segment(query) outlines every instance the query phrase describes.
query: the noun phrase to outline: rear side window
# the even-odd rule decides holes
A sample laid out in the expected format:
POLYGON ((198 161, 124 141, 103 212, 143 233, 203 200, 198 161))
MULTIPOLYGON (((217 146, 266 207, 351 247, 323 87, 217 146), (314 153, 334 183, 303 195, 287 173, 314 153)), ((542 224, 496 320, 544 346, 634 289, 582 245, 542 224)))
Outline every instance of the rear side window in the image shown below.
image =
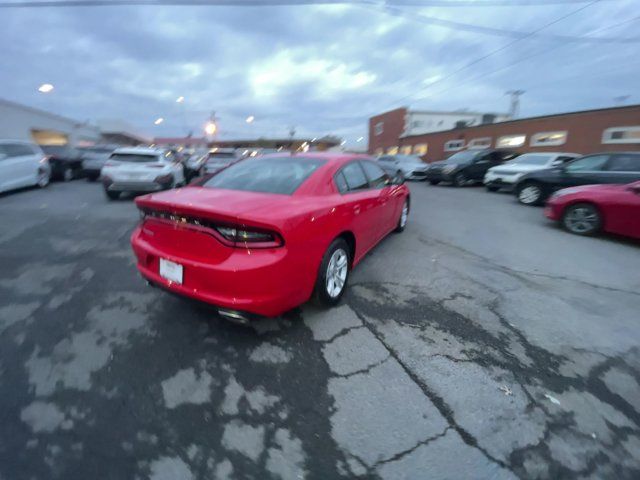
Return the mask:
POLYGON ((388 175, 377 165, 371 162, 367 161, 362 161, 361 164, 370 183, 373 188, 380 188, 388 184, 388 175))
POLYGON ((301 157, 276 157, 272 158, 254 158, 241 161, 230 166, 204 183, 204 187, 289 195, 293 194, 298 187, 323 164, 324 160, 301 157))
POLYGON ((6 144, 0 146, 0 153, 4 153, 8 157, 16 157, 32 155, 34 154, 34 150, 28 145, 24 144, 6 144))
POLYGON ((367 179, 363 171, 358 162, 353 162, 346 165, 342 170, 342 172, 346 181, 349 191, 359 190, 368 188, 369 186, 367 179))
POLYGON ((640 172, 640 156, 631 154, 615 154, 611 159, 606 169, 610 171, 627 172, 640 172))
POLYGON ((598 171, 602 170, 609 157, 608 155, 592 155, 594 156, 583 157, 576 160, 567 164, 567 171, 577 172, 584 171, 598 171))
POLYGON ((557 160, 563 163, 565 163, 578 157, 568 156, 559 156, 558 158, 557 156, 557 160))
POLYGON ((122 162, 139 163, 143 163, 158 162, 158 156, 156 155, 132 154, 115 153, 110 156, 110 159, 115 161, 122 162))
POLYGON ((342 172, 338 172, 338 174, 334 177, 335 183, 337 188, 340 193, 344 193, 348 191, 348 186, 342 172))

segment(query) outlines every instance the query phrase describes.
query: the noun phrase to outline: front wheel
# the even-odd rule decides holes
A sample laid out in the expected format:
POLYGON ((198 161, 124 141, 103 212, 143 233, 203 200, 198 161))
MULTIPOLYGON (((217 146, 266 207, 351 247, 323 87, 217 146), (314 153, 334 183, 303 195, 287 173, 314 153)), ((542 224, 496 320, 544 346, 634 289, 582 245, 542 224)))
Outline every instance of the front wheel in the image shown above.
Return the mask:
POLYGON ((344 292, 349 274, 350 264, 349 254, 350 250, 346 241, 342 238, 337 238, 332 243, 324 254, 318 273, 315 289, 315 299, 321 306, 330 307, 336 305, 339 301, 344 292))
POLYGON ((432 185, 437 185, 441 182, 438 180, 429 180, 429 183, 432 185))
POLYGON ((486 189, 490 192, 497 192, 499 189, 499 187, 493 186, 487 186, 486 189))
POLYGON ((69 167, 65 167, 62 174, 63 181, 68 182, 74 179, 74 174, 73 170, 69 167))
POLYGON ((528 182, 517 187, 517 192, 516 192, 518 200, 521 204, 528 205, 538 205, 542 203, 543 197, 543 192, 542 188, 539 184, 532 182, 528 182))
POLYGON ((456 173, 453 179, 453 185, 456 187, 461 187, 465 185, 467 180, 463 172, 459 172, 457 173, 456 173))
POLYGON ((569 206, 565 211, 562 218, 563 226, 570 232, 579 235, 587 236, 596 234, 600 230, 602 223, 601 215, 597 208, 593 205, 588 203, 580 203, 569 206))
POLYGON ((109 200, 117 200, 119 197, 120 196, 120 192, 114 191, 112 191, 105 189, 105 194, 109 200))
POLYGON ((405 199, 398 222, 394 232, 399 233, 403 231, 406 227, 407 222, 410 209, 409 201, 405 199))

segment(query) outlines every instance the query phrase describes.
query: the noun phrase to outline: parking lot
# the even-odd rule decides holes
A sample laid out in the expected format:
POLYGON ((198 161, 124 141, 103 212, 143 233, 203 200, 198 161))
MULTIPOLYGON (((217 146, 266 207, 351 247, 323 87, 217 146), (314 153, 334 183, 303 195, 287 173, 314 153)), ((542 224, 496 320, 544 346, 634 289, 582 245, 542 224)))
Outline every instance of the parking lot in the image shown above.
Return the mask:
POLYGON ((0 478, 114 478, 188 479, 203 478, 478 478, 638 478, 640 471, 640 254, 639 243, 612 237, 585 238, 567 234, 543 218, 542 209, 520 206, 512 196, 470 187, 460 189, 411 182, 412 210, 406 232, 388 237, 354 271, 341 306, 324 312, 307 305, 280 318, 258 322, 250 329, 222 321, 205 308, 147 287, 136 272, 128 238, 139 217, 131 199, 107 201, 98 184, 76 181, 0 195, 0 478))

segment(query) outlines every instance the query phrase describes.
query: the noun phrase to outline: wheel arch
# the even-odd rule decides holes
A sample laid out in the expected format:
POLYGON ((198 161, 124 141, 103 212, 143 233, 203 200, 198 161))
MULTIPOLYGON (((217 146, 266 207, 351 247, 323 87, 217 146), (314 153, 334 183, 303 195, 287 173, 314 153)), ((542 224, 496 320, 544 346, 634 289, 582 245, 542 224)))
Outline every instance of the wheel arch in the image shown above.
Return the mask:
POLYGON ((338 238, 343 238, 346 242, 349 247, 350 264, 353 266, 356 252, 356 239, 354 233, 349 230, 345 230, 336 236, 334 240, 338 238))

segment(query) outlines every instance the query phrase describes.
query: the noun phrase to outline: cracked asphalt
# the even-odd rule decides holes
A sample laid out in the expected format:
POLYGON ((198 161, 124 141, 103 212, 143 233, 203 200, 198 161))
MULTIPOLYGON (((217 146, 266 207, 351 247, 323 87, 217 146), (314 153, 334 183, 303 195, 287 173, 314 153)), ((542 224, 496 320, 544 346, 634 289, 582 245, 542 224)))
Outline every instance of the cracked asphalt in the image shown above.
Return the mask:
POLYGON ((260 322, 248 329, 220 321, 206 308, 146 287, 136 273, 128 237, 139 217, 131 201, 106 202, 98 185, 80 181, 0 195, 0 479, 267 479, 377 478, 381 479, 640 478, 640 245, 615 238, 578 238, 547 223, 540 209, 518 206, 512 197, 475 188, 456 189, 411 183, 413 209, 406 232, 388 237, 354 271, 342 305, 326 312, 307 305, 280 318, 260 322))

